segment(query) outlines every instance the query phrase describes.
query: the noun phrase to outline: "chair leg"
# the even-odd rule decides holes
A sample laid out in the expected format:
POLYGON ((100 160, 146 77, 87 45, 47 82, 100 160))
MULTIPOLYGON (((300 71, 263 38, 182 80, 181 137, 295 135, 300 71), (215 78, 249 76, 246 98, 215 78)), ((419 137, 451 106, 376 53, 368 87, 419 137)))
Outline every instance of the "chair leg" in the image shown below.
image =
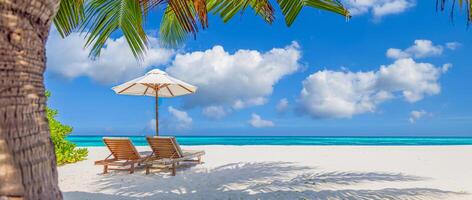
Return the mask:
POLYGON ((201 156, 198 156, 198 164, 201 164, 202 162, 202 160, 201 156))
POLYGON ((176 164, 174 163, 172 163, 172 176, 175 176, 176 174, 176 164))
POLYGON ((103 174, 107 174, 108 172, 108 166, 106 163, 104 166, 103 174))
POLYGON ((134 172, 134 167, 135 169, 134 163, 132 163, 130 169, 130 174, 133 174, 134 172))
POLYGON ((150 165, 146 165, 146 174, 147 176, 150 172, 150 168, 151 166, 150 165))

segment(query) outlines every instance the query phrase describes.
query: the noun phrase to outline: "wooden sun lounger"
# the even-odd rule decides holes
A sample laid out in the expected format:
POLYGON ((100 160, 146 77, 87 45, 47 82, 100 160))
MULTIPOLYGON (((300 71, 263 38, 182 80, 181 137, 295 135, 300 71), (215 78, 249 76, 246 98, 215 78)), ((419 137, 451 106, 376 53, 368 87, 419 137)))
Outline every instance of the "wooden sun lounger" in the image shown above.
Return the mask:
POLYGON ((110 155, 103 160, 95 161, 95 165, 103 165, 104 167, 103 173, 105 174, 108 173, 108 170, 120 170, 129 171, 130 173, 134 173, 135 165, 137 164, 141 164, 147 157, 140 155, 133 144, 129 138, 103 138, 103 140, 106 145, 111 153, 110 155), (131 166, 128 168, 109 168, 109 166, 115 166, 122 167, 131 166))
POLYGON ((174 137, 147 137, 147 140, 153 152, 152 151, 151 159, 145 162, 146 166, 146 174, 150 174, 150 169, 162 169, 162 167, 155 167, 152 165, 163 165, 165 169, 170 169, 172 173, 172 177, 176 175, 176 169, 180 162, 195 162, 199 164, 202 162, 202 157, 206 153, 203 151, 196 151, 182 150, 174 137))

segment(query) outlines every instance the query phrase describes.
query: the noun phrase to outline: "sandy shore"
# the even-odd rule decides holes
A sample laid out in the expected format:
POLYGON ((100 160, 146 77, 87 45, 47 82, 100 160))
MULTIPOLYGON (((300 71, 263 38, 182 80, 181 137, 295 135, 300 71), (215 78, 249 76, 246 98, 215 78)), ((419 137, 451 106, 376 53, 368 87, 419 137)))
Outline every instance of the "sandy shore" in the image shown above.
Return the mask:
MULTIPOLYGON (((202 165, 188 166, 179 170, 174 178, 167 173, 157 173, 145 176, 143 169, 133 174, 122 172, 114 172, 102 176, 102 167, 93 165, 93 161, 104 158, 109 154, 105 147, 89 147, 89 156, 87 160, 74 164, 59 167, 59 180, 65 199, 221 199, 393 199, 472 199, 472 146, 316 146, 182 146, 186 149, 204 149, 207 154, 202 165)), ((139 151, 150 151, 145 147, 138 147, 139 151)))

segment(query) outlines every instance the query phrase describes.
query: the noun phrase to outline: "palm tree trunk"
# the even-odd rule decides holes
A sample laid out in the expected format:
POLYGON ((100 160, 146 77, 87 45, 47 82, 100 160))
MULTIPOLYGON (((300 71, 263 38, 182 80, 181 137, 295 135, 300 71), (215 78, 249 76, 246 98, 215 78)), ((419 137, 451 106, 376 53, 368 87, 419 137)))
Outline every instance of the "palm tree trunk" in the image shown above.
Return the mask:
POLYGON ((57 173, 54 149, 50 136, 45 110, 46 102, 43 75, 45 68, 45 43, 47 39, 52 19, 58 7, 58 0, 0 0, 0 199, 62 199, 62 195, 58 187, 57 173))

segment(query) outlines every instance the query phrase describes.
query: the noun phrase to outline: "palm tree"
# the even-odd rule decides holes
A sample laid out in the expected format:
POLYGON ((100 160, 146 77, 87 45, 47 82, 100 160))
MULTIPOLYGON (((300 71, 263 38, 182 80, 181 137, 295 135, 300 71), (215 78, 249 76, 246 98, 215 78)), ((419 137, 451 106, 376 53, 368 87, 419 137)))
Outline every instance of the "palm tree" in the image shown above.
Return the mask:
MULTIPOLYGON (((183 43, 188 36, 195 36, 199 29, 208 27, 207 13, 218 15, 226 22, 236 14, 250 8, 264 20, 270 24, 274 19, 274 10, 269 0, 86 0, 0 0, 0 198, 15 199, 63 199, 58 186, 56 162, 45 113, 46 103, 43 74, 45 70, 45 45, 52 22, 54 23, 59 33, 64 37, 75 31, 84 32, 86 39, 85 46, 91 46, 90 56, 94 58, 100 55, 101 49, 112 33, 119 31, 124 35, 134 56, 139 60, 143 58, 147 45, 147 37, 143 27, 143 23, 148 13, 158 6, 166 6, 160 26, 160 38, 164 45, 174 47, 183 43)), ((280 6, 287 25, 291 25, 301 9, 305 6, 337 13, 348 18, 349 12, 336 0, 276 0, 280 6)))

